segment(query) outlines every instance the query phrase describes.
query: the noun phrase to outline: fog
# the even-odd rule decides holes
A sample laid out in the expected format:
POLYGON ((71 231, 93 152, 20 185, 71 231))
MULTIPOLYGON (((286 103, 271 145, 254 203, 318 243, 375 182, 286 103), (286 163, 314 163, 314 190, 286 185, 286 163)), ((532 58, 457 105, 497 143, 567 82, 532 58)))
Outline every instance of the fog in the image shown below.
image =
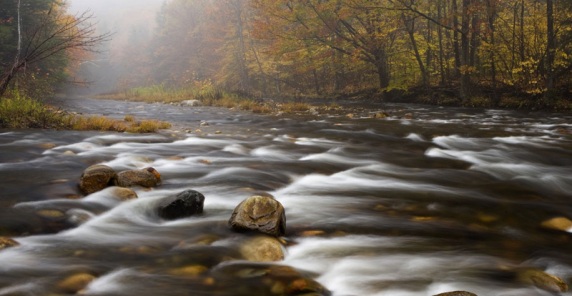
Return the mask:
POLYGON ((74 15, 86 12, 92 14, 95 22, 100 33, 113 32, 112 40, 101 45, 99 53, 91 56, 88 61, 84 62, 80 71, 78 79, 89 82, 87 86, 75 90, 84 93, 98 93, 111 91, 117 88, 120 83, 119 78, 129 71, 123 56, 126 48, 131 47, 135 48, 148 42, 152 36, 156 23, 157 13, 166 0, 68 0, 69 12, 74 15))

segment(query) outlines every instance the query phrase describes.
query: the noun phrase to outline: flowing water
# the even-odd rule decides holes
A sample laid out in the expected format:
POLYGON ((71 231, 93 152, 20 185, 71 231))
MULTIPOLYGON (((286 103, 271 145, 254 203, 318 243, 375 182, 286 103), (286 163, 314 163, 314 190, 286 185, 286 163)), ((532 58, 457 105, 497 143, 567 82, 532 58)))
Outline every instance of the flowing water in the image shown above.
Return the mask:
POLYGON ((0 295, 66 295, 54 287, 70 274, 86 272, 97 276, 82 292, 86 295, 263 295, 257 288, 262 277, 253 272, 220 272, 232 264, 239 235, 229 230, 226 224, 235 206, 247 197, 260 192, 270 193, 285 206, 287 219, 286 257, 276 265, 291 266, 312 277, 335 295, 430 295, 457 290, 470 291, 479 295, 572 295, 547 291, 519 281, 518 271, 533 267, 572 283, 572 236, 568 231, 542 228, 542 222, 554 217, 572 217, 572 115, 491 110, 473 110, 401 105, 372 106, 391 111, 387 119, 368 119, 368 109, 355 112, 353 118, 337 115, 262 116, 224 109, 86 100, 59 101, 55 103, 77 112, 102 114, 120 118, 129 114, 173 121, 175 131, 147 134, 28 130, 0 131, 0 236, 12 236, 21 245, 0 251, 0 295), (77 184, 83 169, 97 163, 109 165, 118 171, 152 166, 162 174, 163 184, 153 190, 136 189, 139 199, 123 202, 110 198, 106 191, 79 198, 77 184), (192 188, 206 195, 204 215, 172 221, 160 220, 155 209, 162 198, 192 188), (209 270, 182 278, 167 271, 186 266, 200 266, 209 270), (404 119, 404 113, 413 113, 413 119, 404 119))

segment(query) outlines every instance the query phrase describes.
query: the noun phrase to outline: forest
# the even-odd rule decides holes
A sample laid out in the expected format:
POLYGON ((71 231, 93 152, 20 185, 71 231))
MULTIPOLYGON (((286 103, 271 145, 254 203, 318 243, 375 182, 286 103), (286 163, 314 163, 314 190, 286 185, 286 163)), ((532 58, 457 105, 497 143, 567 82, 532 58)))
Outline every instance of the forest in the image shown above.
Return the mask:
MULTIPOLYGON (((155 29, 151 37, 143 42, 134 37, 113 62, 126 69, 116 80, 115 91, 154 85, 170 88, 200 87, 206 85, 254 97, 320 97, 359 96, 405 101, 412 97, 417 101, 447 104, 517 107, 522 106, 525 99, 539 106, 570 103, 572 78, 572 1, 536 0, 307 0, 303 1, 233 0, 171 0, 165 2, 157 16, 155 29)), ((32 82, 54 87, 56 82, 68 80, 80 71, 73 62, 74 56, 90 54, 73 47, 20 70, 19 88, 32 82)), ((2 69, 9 69, 17 50, 18 38, 14 8, 3 4, 0 10, 0 59, 2 69)), ((22 22, 32 29, 40 14, 53 15, 53 10, 65 10, 65 3, 57 0, 29 0, 22 11, 22 22)), ((16 5, 16 1, 2 0, 16 5)))

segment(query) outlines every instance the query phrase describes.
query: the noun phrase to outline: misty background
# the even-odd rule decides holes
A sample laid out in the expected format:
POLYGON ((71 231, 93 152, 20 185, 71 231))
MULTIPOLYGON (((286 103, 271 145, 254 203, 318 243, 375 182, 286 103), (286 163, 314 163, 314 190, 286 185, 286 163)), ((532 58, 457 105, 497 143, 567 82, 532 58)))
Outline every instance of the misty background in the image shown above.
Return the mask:
POLYGON ((87 81, 87 84, 74 90, 75 92, 84 94, 91 93, 103 93, 115 90, 121 82, 119 77, 129 77, 130 64, 134 60, 125 56, 128 48, 132 48, 131 54, 136 54, 135 50, 140 52, 153 36, 153 31, 156 26, 157 14, 167 0, 68 0, 69 12, 74 15, 86 12, 92 14, 100 33, 110 32, 114 34, 111 40, 100 46, 99 53, 91 56, 82 64, 77 79, 87 81))

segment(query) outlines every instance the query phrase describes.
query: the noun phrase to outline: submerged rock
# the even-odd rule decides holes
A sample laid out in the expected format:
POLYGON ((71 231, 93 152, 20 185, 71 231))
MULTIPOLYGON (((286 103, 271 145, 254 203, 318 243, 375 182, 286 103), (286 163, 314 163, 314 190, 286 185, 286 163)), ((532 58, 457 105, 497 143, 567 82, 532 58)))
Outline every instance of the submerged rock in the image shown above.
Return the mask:
POLYGON ((88 273, 79 273, 70 276, 64 279, 58 283, 56 287, 58 291, 69 293, 76 293, 86 288, 88 284, 92 282, 96 277, 88 273))
POLYGON ((462 291, 452 291, 454 292, 450 292, 442 293, 434 295, 435 296, 476 296, 478 295, 470 292, 462 291))
POLYGON ((568 291, 568 286, 563 280, 556 276, 547 273, 541 270, 534 268, 524 268, 517 271, 517 280, 521 283, 535 286, 541 289, 552 292, 559 293, 568 291))
POLYGON ((171 220, 188 217, 196 214, 200 214, 203 212, 204 202, 205 198, 203 194, 194 190, 186 190, 176 195, 165 198, 160 204, 158 209, 158 213, 160 217, 164 219, 171 220))
POLYGON ((139 198, 135 191, 129 188, 121 187, 113 187, 111 193, 114 198, 121 201, 125 201, 135 199, 139 198))
POLYGON ((246 260, 256 262, 272 262, 279 261, 284 259, 284 249, 282 245, 275 237, 264 236, 260 236, 252 237, 242 242, 239 248, 240 253, 246 260))
POLYGON ((223 263, 213 269, 211 273, 217 282, 223 282, 228 278, 232 279, 239 278, 244 279, 235 295, 300 295, 327 296, 332 295, 330 291, 304 273, 289 266, 277 265, 273 265, 265 263, 246 263, 242 262, 234 263, 223 263))
POLYGON ((277 237, 285 235, 286 221, 285 210, 281 203, 270 196, 251 196, 239 204, 234 210, 228 223, 231 228, 236 231, 257 231, 277 237))
POLYGON ((161 182, 161 176, 158 171, 151 167, 139 170, 133 170, 123 171, 118 173, 115 181, 115 185, 121 187, 125 187, 140 186, 149 188, 158 186, 161 182))
POLYGON ((10 238, 6 237, 0 237, 0 250, 5 249, 11 247, 18 246, 19 244, 18 242, 10 238))
POLYGON ((111 167, 104 165, 99 164, 91 166, 84 170, 83 174, 81 175, 80 180, 79 187, 82 192, 87 195, 101 190, 107 187, 112 184, 115 179, 117 175, 115 171, 111 167))
POLYGON ((541 224, 542 227, 549 229, 564 231, 568 231, 568 232, 572 231, 572 222, 570 219, 563 217, 556 217, 551 219, 550 219, 543 222, 541 224))

